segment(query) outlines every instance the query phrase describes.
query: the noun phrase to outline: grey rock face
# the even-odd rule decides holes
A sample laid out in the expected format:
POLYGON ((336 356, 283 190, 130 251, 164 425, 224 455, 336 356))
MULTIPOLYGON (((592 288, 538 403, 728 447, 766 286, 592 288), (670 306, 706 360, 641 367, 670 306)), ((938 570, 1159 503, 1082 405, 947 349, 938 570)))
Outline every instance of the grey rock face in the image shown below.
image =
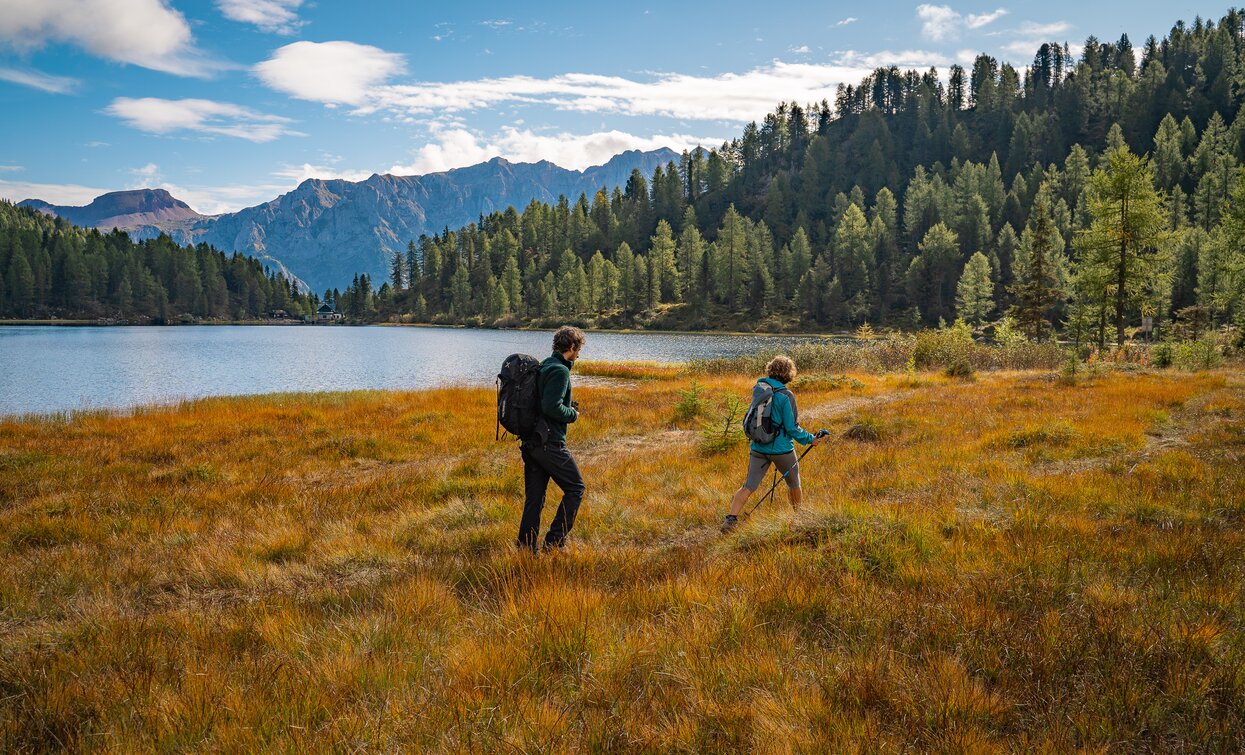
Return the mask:
POLYGON ((465 168, 420 176, 374 175, 361 182, 312 179, 265 204, 217 216, 202 216, 161 190, 118 192, 100 197, 87 208, 55 207, 34 199, 22 202, 48 213, 60 215, 80 225, 111 230, 100 222, 110 222, 138 238, 148 238, 165 231, 181 244, 205 242, 221 250, 251 254, 305 283, 312 291, 347 287, 356 273, 368 273, 378 285, 389 276, 390 258, 420 236, 458 228, 511 205, 521 211, 532 199, 553 204, 561 194, 574 202, 579 196, 625 184, 634 168, 648 178, 656 167, 679 158, 671 149, 647 152, 629 151, 616 156, 604 165, 580 171, 567 170, 548 162, 514 164, 500 158, 465 168))

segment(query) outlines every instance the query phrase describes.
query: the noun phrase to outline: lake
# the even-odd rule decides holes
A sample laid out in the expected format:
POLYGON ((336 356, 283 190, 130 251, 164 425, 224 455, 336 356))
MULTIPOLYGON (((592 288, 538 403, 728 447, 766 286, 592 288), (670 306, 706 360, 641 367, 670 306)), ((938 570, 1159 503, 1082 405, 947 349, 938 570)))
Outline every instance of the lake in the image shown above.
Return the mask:
MULTIPOLYGON (((504 357, 522 351, 542 359, 550 353, 552 331, 509 331, 414 327, 280 326, 82 327, 4 326, 0 328, 0 414, 44 413, 97 408, 121 408, 217 395, 368 389, 415 389, 458 384, 491 385, 504 357)), ((589 332, 582 359, 594 361, 648 360, 666 362, 745 354, 810 340, 806 337, 589 332)))

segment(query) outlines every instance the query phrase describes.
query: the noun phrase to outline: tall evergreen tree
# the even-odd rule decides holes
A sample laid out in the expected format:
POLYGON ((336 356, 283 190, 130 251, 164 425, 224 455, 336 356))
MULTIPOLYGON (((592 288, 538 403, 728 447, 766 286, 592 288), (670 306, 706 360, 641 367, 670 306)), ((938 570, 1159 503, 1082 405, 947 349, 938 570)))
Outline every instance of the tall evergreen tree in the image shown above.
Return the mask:
POLYGON ((1110 274, 1111 287, 1097 292, 1086 292, 1092 296, 1110 296, 1117 345, 1122 345, 1125 338, 1125 323, 1131 307, 1140 304, 1158 277, 1171 274, 1164 266, 1169 256, 1166 246, 1168 241, 1163 200, 1154 187, 1153 172, 1147 159, 1136 156, 1125 147, 1107 154, 1103 166, 1094 172, 1090 184, 1089 206, 1093 223, 1077 237, 1076 245, 1081 255, 1079 266, 1085 268, 1100 268, 1110 274))
POLYGON ((1010 314, 1028 337, 1035 339, 1045 338, 1054 328, 1053 309, 1064 294, 1060 286, 1059 266, 1063 242, 1051 219, 1047 196, 1040 192, 1036 200, 1029 227, 1025 229, 1013 261, 1013 283, 1010 291, 1013 298, 1010 314))
POLYGON ((978 328, 986 321, 994 307, 993 286, 990 261, 983 253, 977 251, 969 260, 965 267, 957 287, 957 317, 978 328))

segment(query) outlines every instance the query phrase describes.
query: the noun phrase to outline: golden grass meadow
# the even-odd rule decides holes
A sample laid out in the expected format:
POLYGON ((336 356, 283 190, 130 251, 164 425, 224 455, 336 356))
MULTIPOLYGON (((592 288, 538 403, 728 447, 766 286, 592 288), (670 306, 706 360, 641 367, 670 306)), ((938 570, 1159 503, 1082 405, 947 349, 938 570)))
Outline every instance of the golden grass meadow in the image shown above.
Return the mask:
MULTIPOLYGON (((1245 747, 1245 470, 1245 376, 1238 370, 1100 372, 1067 379, 1046 371, 980 373, 966 381, 931 373, 808 375, 797 386, 804 426, 833 432, 802 464, 806 506, 793 513, 782 490, 730 536, 717 529, 746 465, 746 447, 703 436, 729 396, 746 397, 753 376, 690 374, 674 367, 584 364, 575 391, 584 413, 569 435, 589 488, 567 552, 532 557, 512 549, 522 502, 518 446, 494 441, 494 394, 486 388, 220 398, 134 411, 0 419, 0 751, 645 751, 662 752, 1047 751, 1129 752, 1238 751, 1245 747)), ((552 487, 545 526, 560 495, 552 487)))

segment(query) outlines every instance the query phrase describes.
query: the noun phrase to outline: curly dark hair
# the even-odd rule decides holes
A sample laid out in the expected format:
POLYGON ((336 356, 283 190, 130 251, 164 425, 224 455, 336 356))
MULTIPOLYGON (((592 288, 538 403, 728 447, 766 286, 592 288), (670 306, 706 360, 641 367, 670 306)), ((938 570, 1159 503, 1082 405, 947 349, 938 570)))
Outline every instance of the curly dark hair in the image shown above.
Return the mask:
POLYGON ((571 326, 563 326, 555 332, 553 339, 553 350, 559 353, 564 353, 571 350, 575 347, 584 343, 586 339, 584 332, 579 328, 571 326))

